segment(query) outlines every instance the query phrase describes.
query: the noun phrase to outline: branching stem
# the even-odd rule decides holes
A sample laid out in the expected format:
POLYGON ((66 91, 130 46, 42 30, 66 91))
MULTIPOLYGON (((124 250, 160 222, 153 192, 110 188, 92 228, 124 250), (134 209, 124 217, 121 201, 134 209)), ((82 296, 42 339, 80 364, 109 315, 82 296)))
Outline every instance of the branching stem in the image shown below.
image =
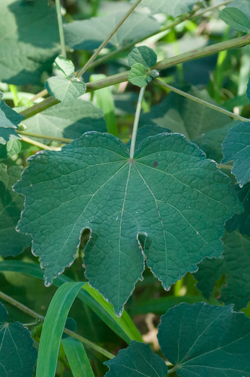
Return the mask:
POLYGON ((134 10, 141 2, 143 0, 137 0, 136 2, 129 10, 121 20, 108 37, 99 47, 87 62, 82 69, 80 69, 76 75, 76 77, 81 77, 84 73, 90 66, 94 61, 101 51, 107 44, 113 36, 127 19, 134 10))
MULTIPOLYGON (((42 322, 44 322, 45 317, 37 313, 11 297, 0 291, 0 298, 8 302, 22 311, 27 314, 34 318, 38 319, 42 322)), ((98 346, 92 342, 73 332, 65 328, 63 329, 64 333, 80 341, 88 347, 93 349, 107 357, 109 359, 115 358, 113 357, 115 356, 104 349, 98 346)))
POLYGON ((58 23, 59 30, 60 42, 61 46, 62 56, 66 58, 66 53, 65 42, 63 26, 61 10, 61 7, 60 0, 56 0, 56 8, 58 23))
POLYGON ((240 120, 244 122, 250 122, 250 120, 246 118, 242 117, 222 108, 206 101, 196 97, 183 91, 176 88, 170 85, 165 83, 158 79, 155 79, 154 82, 161 86, 170 90, 195 102, 203 105, 219 112, 229 116, 235 119, 240 120))
POLYGON ((136 111, 133 128, 132 136, 131 140, 130 155, 130 159, 133 159, 134 155, 135 147, 136 140, 138 127, 141 110, 141 107, 144 94, 145 90, 145 87, 142 87, 140 91, 136 111))

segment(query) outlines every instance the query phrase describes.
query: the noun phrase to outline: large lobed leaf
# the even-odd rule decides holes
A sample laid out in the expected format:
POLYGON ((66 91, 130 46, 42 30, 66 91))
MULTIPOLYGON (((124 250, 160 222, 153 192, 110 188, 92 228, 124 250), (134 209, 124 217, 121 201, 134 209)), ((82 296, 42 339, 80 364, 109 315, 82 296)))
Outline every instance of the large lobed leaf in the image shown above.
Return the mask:
POLYGON ((89 132, 58 152, 46 151, 33 156, 29 159, 30 165, 23 173, 22 180, 15 185, 15 190, 26 196, 25 208, 18 229, 27 234, 33 234, 33 252, 40 257, 41 265, 45 270, 45 284, 50 285, 53 279, 73 262, 82 231, 88 227, 91 231, 91 238, 85 250, 86 275, 92 285, 97 289, 114 305, 116 313, 121 313, 124 305, 134 288, 144 269, 144 259, 138 239, 140 235, 145 236, 144 253, 147 259, 147 264, 161 281, 165 289, 169 289, 173 283, 189 271, 195 271, 198 263, 206 257, 219 257, 222 251, 221 238, 225 220, 241 209, 229 179, 217 169, 215 163, 205 159, 205 155, 194 145, 189 143, 181 134, 161 134, 144 140, 137 152, 134 160, 130 160, 128 151, 120 140, 111 135, 94 132, 89 132))
POLYGON ((33 377, 33 370, 36 362, 37 352, 33 344, 34 343, 27 328, 25 328, 20 322, 8 323, 8 313, 3 304, 0 303, 0 374, 1 377, 33 377))
POLYGON ((224 163, 234 161, 232 172, 235 176, 241 188, 245 184, 250 180, 250 122, 243 122, 230 129, 223 143, 223 152, 224 158, 221 163, 224 163))
POLYGON ((1 25, 0 26, 0 49, 5 52, 0 55, 0 80, 17 85, 32 84, 39 84, 41 75, 44 70, 51 71, 53 60, 60 50, 59 47, 59 35, 55 7, 49 7, 48 2, 43 0, 29 1, 4 0, 0 2, 1 25))
POLYGON ((7 170, 7 168, 4 164, 0 164, 0 255, 4 257, 11 256, 15 256, 21 253, 24 249, 24 248, 30 246, 31 240, 29 236, 16 232, 15 228, 18 221, 20 217, 20 214, 23 208, 23 203, 24 201, 22 196, 15 193, 12 189, 13 184, 19 180, 21 176, 21 168, 17 166, 13 166, 7 170))

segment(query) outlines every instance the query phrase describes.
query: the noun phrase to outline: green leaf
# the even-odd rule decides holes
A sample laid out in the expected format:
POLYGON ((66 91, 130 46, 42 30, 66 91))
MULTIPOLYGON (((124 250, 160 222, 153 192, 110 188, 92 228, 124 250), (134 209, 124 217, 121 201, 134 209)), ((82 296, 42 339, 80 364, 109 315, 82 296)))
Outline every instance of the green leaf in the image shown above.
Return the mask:
POLYGON ((24 117, 20 115, 13 110, 2 101, 3 94, 4 93, 0 92, 0 144, 6 144, 6 142, 15 140, 16 139, 21 139, 21 137, 14 131, 17 127, 17 125, 24 117))
POLYGON ((0 255, 4 257, 11 256, 15 256, 21 253, 24 249, 30 245, 31 241, 30 237, 26 235, 16 232, 15 228, 20 217, 21 212, 23 208, 23 203, 24 201, 22 196, 15 193, 12 189, 13 184, 17 182, 18 179, 20 179, 22 170, 19 166, 14 166, 8 169, 4 164, 0 164, 0 255))
MULTIPOLYGON (((92 50, 98 48, 103 41, 108 37, 126 13, 115 13, 104 17, 96 17, 88 20, 76 21, 64 25, 65 37, 66 43, 72 48, 76 50, 92 50)), ((160 30, 161 26, 154 18, 146 14, 136 13, 132 13, 123 25, 119 29, 111 39, 106 47, 116 47, 125 45, 133 41, 142 39, 152 33, 154 33, 160 30)))
POLYGON ((222 164, 230 161, 234 161, 232 172, 235 176, 240 186, 241 187, 249 181, 250 177, 250 123, 246 122, 243 122, 230 129, 222 145, 224 158, 223 157, 222 164))
POLYGON ((95 377, 92 369, 87 355, 83 345, 81 342, 75 339, 71 338, 64 338, 66 339, 62 339, 62 342, 64 350, 70 366, 73 377, 95 377))
POLYGON ((220 17, 224 22, 237 30, 241 31, 245 33, 249 33, 250 31, 250 22, 247 16, 240 10, 236 8, 232 7, 228 8, 224 8, 219 14, 220 17))
POLYGON ((188 272, 195 272, 198 263, 206 257, 219 257, 222 251, 221 237, 225 220, 241 209, 229 179, 216 168, 216 164, 206 159, 204 154, 194 145, 189 143, 181 134, 163 134, 148 138, 141 144, 134 160, 130 160, 128 151, 120 140, 109 134, 90 132, 66 146, 60 152, 46 151, 33 156, 29 159, 30 165, 23 173, 22 180, 15 185, 15 190, 26 196, 26 204, 18 229, 24 233, 33 234, 33 252, 40 257, 41 265, 45 270, 45 284, 50 285, 53 279, 73 262, 82 231, 87 228, 91 230, 91 238, 86 247, 84 261, 86 268, 86 275, 91 285, 97 289, 114 305, 116 314, 121 312, 144 268, 144 259, 137 237, 146 236, 144 251, 148 265, 166 289, 188 272), (41 197, 44 204, 41 208, 41 197), (182 237, 181 241, 179 235, 181 231, 182 237))
POLYGON ((141 4, 143 6, 144 6, 148 7, 153 14, 160 13, 166 13, 171 16, 173 17, 177 17, 181 15, 192 11, 193 10, 193 6, 197 3, 197 0, 174 0, 176 1, 168 0, 143 0, 141 4))
MULTIPOLYGON (((157 135, 163 133, 171 133, 171 131, 165 128, 154 125, 146 125, 138 129, 135 147, 136 151, 137 150, 139 146, 146 138, 157 135)), ((130 148, 131 142, 131 140, 126 144, 128 148, 130 148)))
POLYGON ((45 319, 41 335, 37 365, 36 377, 54 377, 56 369, 58 353, 61 339, 69 311, 79 291, 85 283, 82 282, 74 283, 69 282, 64 284, 57 290, 49 306, 45 319))
POLYGON ((75 69, 74 65, 72 61, 61 56, 58 56, 55 60, 54 65, 55 63, 55 66, 65 78, 68 78, 74 73, 75 69))
POLYGON ((77 79, 73 79, 71 80, 66 78, 60 77, 52 77, 47 80, 45 84, 45 88, 48 90, 49 94, 57 99, 62 102, 70 101, 71 100, 76 99, 80 96, 84 94, 86 91, 86 83, 82 82, 77 79))
POLYGON ((161 319, 158 336, 159 344, 164 355, 172 364, 176 365, 177 375, 181 377, 189 377, 198 376, 207 377, 211 376, 218 377, 236 377, 250 377, 250 358, 248 345, 250 340, 250 319, 246 317, 243 313, 236 313, 232 311, 232 306, 213 306, 203 303, 198 303, 191 306, 185 303, 169 310, 161 319))
POLYGON ((144 87, 147 86, 149 77, 148 78, 147 69, 143 64, 137 63, 133 65, 130 71, 128 79, 132 84, 140 87, 144 87))
MULTIPOLYGON (((103 298, 98 291, 91 287, 87 284, 85 284, 78 294, 78 298, 83 302, 89 306, 106 324, 113 331, 126 342, 129 344, 132 340, 142 341, 141 335, 125 310, 120 318, 115 315, 111 304, 107 303, 103 298)), ((8 261, 0 262, 0 272, 9 271, 13 272, 22 273, 39 279, 43 279, 43 271, 36 265, 30 263, 26 263, 12 260, 13 261, 8 261)), ((53 281, 53 285, 59 287, 66 282, 71 282, 72 280, 65 275, 61 275, 53 281)))
POLYGON ((246 235, 250 238, 250 183, 248 183, 242 188, 241 188, 237 186, 236 189, 239 199, 243 205, 244 209, 244 212, 239 214, 235 214, 232 219, 228 220, 226 224, 226 231, 231 232, 237 229, 238 229, 240 233, 246 235))
POLYGON ((2 81, 17 85, 31 84, 36 85, 41 83, 41 76, 44 71, 51 72, 52 62, 60 50, 58 28, 55 7, 49 6, 47 1, 41 0, 32 1, 32 3, 27 1, 5 0, 0 2, 0 13, 2 17, 0 36, 0 49, 6 53, 0 55, 0 81, 2 81))
POLYGON ((33 377, 33 371, 37 357, 37 351, 33 344, 33 340, 30 335, 29 331, 19 322, 9 323, 8 320, 8 313, 4 306, 0 301, 0 345, 1 343, 0 352, 0 376, 7 377, 33 377))
POLYGON ((214 160, 220 163, 223 157, 222 148, 222 144, 230 129, 232 128, 240 122, 238 121, 232 121, 224 126, 207 132, 203 133, 194 140, 194 141, 206 154, 207 158, 213 159, 214 160))
MULTIPOLYGON (((94 98, 96 102, 96 105, 103 110, 108 132, 116 136, 118 135, 117 122, 116 123, 115 108, 112 90, 108 86, 107 88, 103 88, 95 91, 94 98)), ((94 81, 102 79, 107 77, 106 75, 102 74, 93 74, 95 75, 91 75, 91 81, 94 81)))
POLYGON ((250 299, 250 268, 249 264, 250 254, 250 239, 246 236, 242 235, 237 231, 235 231, 231 233, 226 232, 223 238, 224 248, 223 255, 225 259, 212 259, 210 260, 206 259, 200 264, 198 272, 194 275, 198 282, 197 287, 202 293, 204 297, 208 299, 211 297, 216 280, 218 280, 224 273, 226 276, 226 285, 222 287, 220 301, 226 304, 234 303, 236 311, 246 307, 250 299))
POLYGON ((248 0, 234 0, 234 1, 229 3, 226 7, 228 8, 233 7, 238 9, 243 12, 244 16, 245 14, 250 20, 250 1, 248 0))
POLYGON ((0 161, 3 160, 7 159, 19 153, 21 149, 21 143, 20 141, 15 139, 16 140, 10 141, 9 141, 5 144, 0 144, 0 161))
MULTIPOLYGON (((79 99, 61 103, 49 108, 34 116, 24 121, 28 132, 45 135, 53 137, 60 137, 74 139, 79 138, 84 133, 88 131, 95 131, 106 132, 107 130, 103 111, 94 106, 91 102, 84 101, 79 99)), ((44 144, 49 141, 43 140, 44 144)))
POLYGON ((162 359, 157 355, 153 353, 148 344, 144 344, 133 341, 130 346, 123 350, 119 351, 118 355, 113 359, 104 363, 109 367, 110 371, 104 377, 139 377, 143 376, 148 377, 166 377, 168 368, 163 359, 162 359))
MULTIPOLYGON (((152 123, 162 127, 166 127, 172 131, 184 134, 189 140, 195 140, 200 135, 204 133, 224 126, 231 122, 230 117, 207 107, 201 104, 196 103, 184 97, 172 92, 158 105, 152 107, 151 111, 142 115, 140 125, 148 124, 152 123)), ((191 94, 208 102, 215 103, 213 101, 205 90, 199 90, 194 87, 190 88, 184 88, 183 90, 191 94)))
POLYGON ((146 46, 141 46, 134 48, 128 56, 128 63, 131 68, 134 64, 139 63, 143 65, 148 69, 152 68, 157 62, 157 56, 155 52, 150 48, 146 46))

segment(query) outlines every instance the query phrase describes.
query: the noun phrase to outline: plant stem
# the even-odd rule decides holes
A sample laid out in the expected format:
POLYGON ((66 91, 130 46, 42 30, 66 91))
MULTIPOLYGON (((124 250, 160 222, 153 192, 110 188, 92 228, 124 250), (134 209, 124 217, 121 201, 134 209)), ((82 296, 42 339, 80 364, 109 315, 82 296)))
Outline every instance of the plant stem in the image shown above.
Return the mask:
POLYGON ((129 10, 118 24, 111 33, 108 37, 100 46, 91 57, 87 62, 82 69, 80 69, 76 75, 76 77, 80 78, 89 67, 99 54, 100 52, 107 44, 113 36, 126 20, 134 10, 140 3, 143 0, 137 0, 136 2, 129 10))
POLYGON ((22 140, 30 144, 40 148, 41 149, 45 150, 56 151, 61 150, 61 148, 52 147, 46 146, 46 145, 33 140, 25 136, 22 136, 22 140))
MULTIPOLYGON (((43 322, 45 318, 45 317, 37 313, 11 297, 0 291, 0 298, 8 302, 22 311, 27 314, 34 318, 38 319, 43 322)), ((104 349, 98 346, 92 342, 69 330, 66 328, 63 329, 64 333, 80 341, 88 347, 93 349, 110 359, 114 358, 114 355, 110 353, 104 349)))
POLYGON ((28 132, 24 131, 21 131, 17 130, 16 132, 22 136, 22 135, 27 136, 33 137, 35 138, 39 138, 43 139, 56 141, 67 144, 67 143, 71 143, 74 139, 61 138, 57 137, 50 136, 38 134, 28 132))
POLYGON ((132 136, 131 140, 130 155, 130 159, 133 159, 134 155, 135 147, 136 140, 138 127, 140 115, 142 102, 145 90, 145 87, 142 87, 140 91, 137 106, 136 111, 133 128, 132 136))
MULTIPOLYGON (((154 69, 162 70, 183 63, 196 59, 212 55, 224 50, 242 47, 250 43, 250 33, 248 35, 212 45, 188 52, 172 58, 166 59, 160 62, 155 65, 154 69)), ((92 82, 87 83, 87 92, 89 92, 109 86, 121 83, 122 82, 128 81, 129 71, 127 71, 122 73, 107 77, 107 78, 92 82)), ((31 107, 19 113, 28 118, 38 113, 43 110, 48 108, 60 102, 53 97, 49 97, 42 102, 31 107)))
POLYGON ((230 170, 232 170, 233 166, 220 164, 217 164, 217 167, 221 169, 230 170))
POLYGON ((176 372, 176 371, 178 368, 178 366, 176 366, 174 367, 168 371, 168 375, 169 374, 176 372))
POLYGON ((158 79, 155 79, 154 82, 161 86, 170 90, 195 102, 203 105, 217 111, 229 116, 235 119, 240 120, 246 122, 250 122, 250 120, 246 118, 242 117, 231 112, 213 104, 206 101, 193 96, 194 95, 189 94, 170 85, 165 83, 158 79))
POLYGON ((66 52, 65 43, 63 27, 62 16, 61 11, 61 7, 60 0, 56 0, 56 9, 58 22, 59 32, 61 48, 62 52, 62 56, 66 58, 66 52))
POLYGON ((18 107, 19 103, 18 94, 17 89, 15 85, 10 84, 9 87, 10 92, 13 94, 13 102, 15 107, 18 107))

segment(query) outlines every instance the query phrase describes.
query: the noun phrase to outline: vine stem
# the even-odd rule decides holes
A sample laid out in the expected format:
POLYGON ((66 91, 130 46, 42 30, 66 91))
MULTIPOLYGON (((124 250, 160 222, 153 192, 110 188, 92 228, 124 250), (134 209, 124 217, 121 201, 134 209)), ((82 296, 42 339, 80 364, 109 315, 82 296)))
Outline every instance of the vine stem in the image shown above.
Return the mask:
POLYGON ((24 141, 30 144, 40 148, 40 149, 53 151, 57 151, 61 150, 61 148, 53 147, 46 146, 46 145, 31 139, 25 136, 21 136, 23 141, 24 141))
POLYGON ((81 69, 77 72, 76 77, 81 77, 84 73, 94 61, 101 51, 107 44, 113 36, 126 20, 134 10, 141 2, 143 0, 137 0, 136 2, 129 10, 121 20, 108 37, 99 47, 87 62, 81 69))
MULTIPOLYGON (((172 58, 166 59, 156 64, 153 68, 154 69, 162 70, 183 63, 196 59, 212 55, 225 50, 242 47, 246 45, 250 44, 250 33, 248 35, 230 40, 228 41, 222 42, 185 53, 172 58)), ((128 81, 129 71, 126 71, 103 79, 92 82, 87 83, 87 92, 90 92, 113 85, 119 84, 122 82, 128 81)), ((49 97, 42 102, 30 107, 19 113, 28 118, 60 102, 53 97, 49 97)))
MULTIPOLYGON (((1 298, 12 305, 34 318, 38 319, 43 322, 45 318, 45 317, 41 315, 17 301, 11 297, 0 291, 0 298, 1 298)), ((111 359, 115 357, 114 355, 102 348, 98 346, 94 343, 71 331, 66 328, 64 328, 63 332, 72 337, 80 341, 88 347, 93 349, 107 357, 109 359, 111 359)))
POLYGON ((194 95, 189 94, 170 85, 165 83, 158 79, 155 79, 154 82, 158 84, 160 86, 168 89, 195 102, 203 105, 219 112, 229 116, 235 119, 240 120, 246 122, 250 122, 250 120, 246 118, 242 117, 222 108, 206 101, 193 96, 194 95))
POLYGON ((130 159, 133 159, 134 155, 135 147, 136 140, 138 127, 141 110, 141 107, 144 94, 145 90, 145 87, 142 87, 140 91, 137 106, 136 111, 133 128, 132 136, 131 140, 130 155, 130 159))
POLYGON ((58 23, 59 30, 60 42, 61 46, 62 56, 66 58, 66 53, 65 42, 63 26, 61 10, 61 7, 60 0, 56 0, 56 8, 58 23))
POLYGON ((74 139, 62 138, 50 136, 38 134, 28 132, 24 131, 21 131, 17 130, 16 132, 22 136, 28 136, 36 138, 40 138, 42 139, 56 141, 61 142, 66 144, 69 143, 73 142, 74 139))

